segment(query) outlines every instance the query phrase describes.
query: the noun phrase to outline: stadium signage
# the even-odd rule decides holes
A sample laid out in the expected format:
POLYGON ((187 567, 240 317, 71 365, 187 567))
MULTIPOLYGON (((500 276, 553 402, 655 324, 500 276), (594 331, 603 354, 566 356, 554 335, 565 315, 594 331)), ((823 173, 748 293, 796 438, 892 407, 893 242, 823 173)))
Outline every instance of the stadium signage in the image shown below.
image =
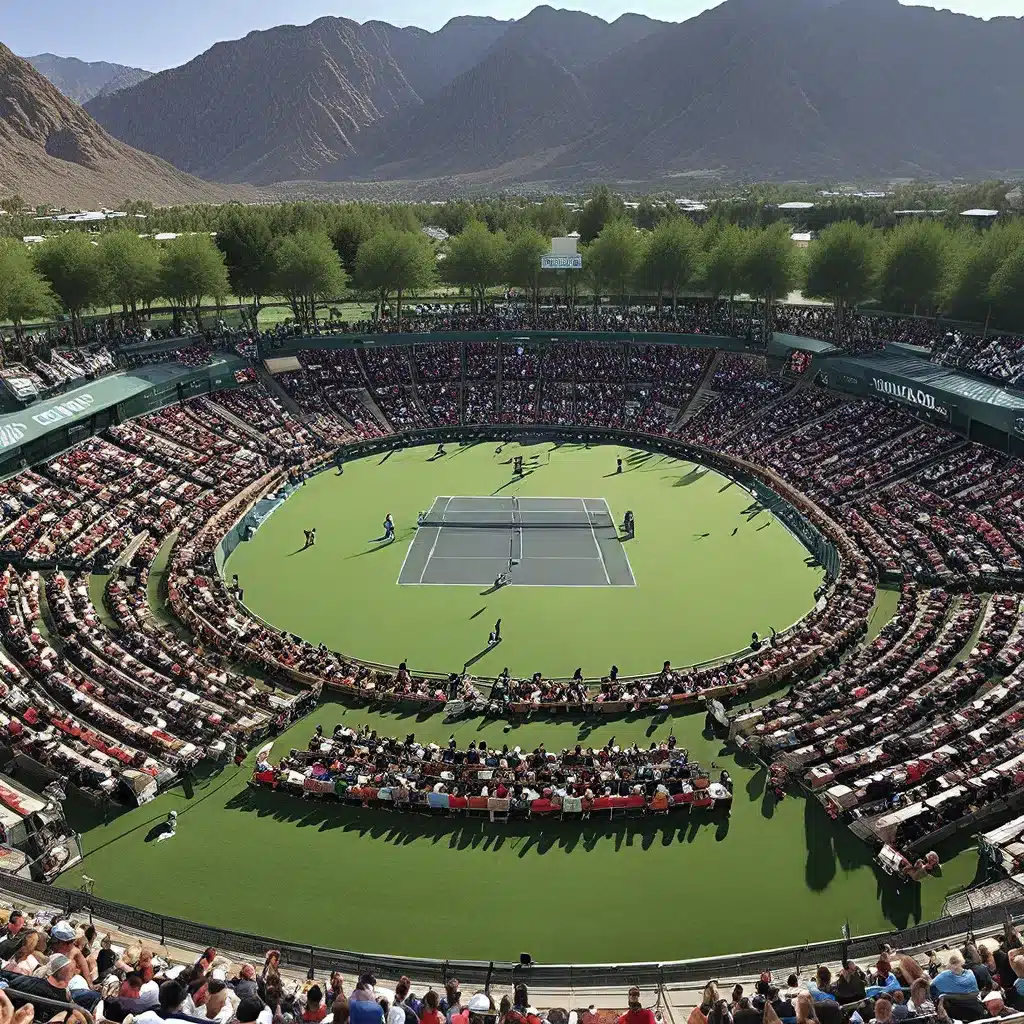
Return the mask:
POLYGON ((545 255, 541 257, 541 268, 545 270, 578 270, 582 269, 582 255, 577 254, 575 255, 545 255))
POLYGON ((6 449, 20 442, 25 435, 27 429, 25 424, 20 422, 11 422, 13 423, 0 424, 0 449, 6 449))
POLYGON ((88 411, 95 404, 95 397, 90 393, 86 393, 45 409, 38 413, 32 415, 32 419, 37 423, 43 426, 50 426, 88 411))
POLYGON ((919 406, 931 410, 936 410, 936 401, 935 396, 925 391, 879 378, 875 377, 871 381, 876 392, 892 397, 912 405, 919 406))

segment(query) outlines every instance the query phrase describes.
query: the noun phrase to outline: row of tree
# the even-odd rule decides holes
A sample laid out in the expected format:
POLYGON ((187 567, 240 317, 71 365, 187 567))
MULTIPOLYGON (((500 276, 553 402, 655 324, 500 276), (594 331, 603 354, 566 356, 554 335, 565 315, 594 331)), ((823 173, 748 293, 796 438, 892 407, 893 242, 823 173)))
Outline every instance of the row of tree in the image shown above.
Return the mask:
POLYGON ((315 322, 319 306, 353 293, 383 306, 395 302, 399 316, 407 295, 427 295, 439 284, 454 286, 479 308, 496 289, 515 288, 535 306, 544 294, 557 294, 571 302, 610 296, 628 305, 636 298, 663 306, 690 292, 729 300, 746 293, 763 305, 767 325, 771 306, 794 290, 834 303, 840 327, 850 309, 870 301, 885 310, 931 315, 941 311, 960 319, 1024 328, 1024 222, 1010 221, 986 231, 952 231, 933 221, 913 221, 886 232, 848 220, 828 227, 805 251, 796 247, 784 223, 749 230, 717 219, 699 227, 686 217, 674 217, 644 231, 622 216, 606 219, 582 246, 583 273, 541 271, 541 257, 551 245, 548 234, 530 226, 508 233, 475 219, 444 242, 435 242, 414 225, 396 223, 386 211, 342 206, 330 232, 308 226, 277 234, 270 218, 241 207, 231 209, 214 239, 208 232, 188 234, 160 244, 126 229, 93 235, 80 231, 57 234, 30 249, 15 240, 0 241, 0 322, 26 323, 64 311, 78 333, 84 312, 115 305, 130 319, 160 299, 201 322, 201 306, 233 295, 246 301, 255 320, 268 297, 284 297, 299 324, 315 322))

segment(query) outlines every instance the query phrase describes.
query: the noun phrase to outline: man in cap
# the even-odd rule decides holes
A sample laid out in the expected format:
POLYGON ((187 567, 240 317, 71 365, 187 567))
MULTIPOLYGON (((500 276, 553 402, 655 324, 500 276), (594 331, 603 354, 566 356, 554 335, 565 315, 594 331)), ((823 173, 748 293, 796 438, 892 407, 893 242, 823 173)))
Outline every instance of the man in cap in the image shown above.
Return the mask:
MULTIPOLYGON (((70 959, 62 953, 56 953, 51 956, 43 976, 11 976, 9 983, 11 997, 17 1002, 32 1001, 33 996, 46 998, 62 1002, 77 1002, 88 1010, 94 1008, 100 997, 99 992, 91 991, 80 993, 78 998, 74 998, 67 988, 74 971, 74 967, 70 959), (18 996, 25 997, 19 1001, 18 996)), ((36 1020, 47 1021, 60 1011, 56 1008, 36 1003, 36 1020)))

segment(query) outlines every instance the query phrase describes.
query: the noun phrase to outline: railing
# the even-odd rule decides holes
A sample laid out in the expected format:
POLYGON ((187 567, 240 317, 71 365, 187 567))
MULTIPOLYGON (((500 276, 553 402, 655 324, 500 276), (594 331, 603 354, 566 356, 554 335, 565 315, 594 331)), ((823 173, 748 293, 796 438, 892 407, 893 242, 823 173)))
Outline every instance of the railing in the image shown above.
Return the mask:
POLYGON ((742 977, 768 970, 786 972, 822 963, 877 956, 882 944, 905 950, 937 946, 970 933, 1003 926, 1006 920, 1024 918, 1024 897, 1002 904, 931 921, 905 930, 756 951, 699 959, 618 964, 535 964, 526 968, 519 963, 406 957, 364 953, 296 943, 289 940, 218 928, 109 901, 86 892, 52 887, 0 871, 0 890, 33 903, 58 910, 65 916, 88 913, 133 932, 158 938, 161 943, 182 943, 201 948, 210 946, 247 957, 262 958, 269 949, 280 950, 283 964, 294 968, 349 972, 356 975, 369 972, 388 979, 407 975, 415 979, 445 980, 457 976, 464 984, 481 985, 489 977, 494 984, 510 984, 521 979, 537 985, 582 987, 642 985, 705 982, 710 978, 742 977))

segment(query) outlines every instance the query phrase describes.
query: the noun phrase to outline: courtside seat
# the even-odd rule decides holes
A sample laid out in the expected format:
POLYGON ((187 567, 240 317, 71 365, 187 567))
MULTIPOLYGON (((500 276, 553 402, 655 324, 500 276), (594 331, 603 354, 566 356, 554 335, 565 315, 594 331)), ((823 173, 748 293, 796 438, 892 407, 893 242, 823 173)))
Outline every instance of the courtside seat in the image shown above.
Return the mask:
POLYGON ((434 793, 432 792, 427 795, 427 805, 431 810, 438 811, 448 811, 450 806, 450 798, 448 793, 434 793))
POLYGON ((632 794, 624 799, 624 808, 629 811, 638 811, 645 812, 647 808, 647 802, 646 797, 642 794, 632 794))
POLYGON ((542 797, 531 802, 529 806, 529 816, 535 816, 549 814, 558 809, 551 799, 542 797))
POLYGON ((669 793, 658 791, 653 796, 650 803, 650 809, 652 813, 659 814, 667 814, 669 809, 670 803, 669 793))
POLYGON ((567 795, 561 799, 561 815, 563 819, 568 815, 573 815, 582 814, 583 810, 583 799, 579 797, 567 795))
POLYGON ((487 813, 489 806, 489 797, 476 796, 468 798, 468 811, 471 813, 478 812, 487 813))
POLYGON ((452 795, 449 798, 449 810, 453 812, 458 811, 466 811, 469 806, 469 802, 468 797, 452 795))

